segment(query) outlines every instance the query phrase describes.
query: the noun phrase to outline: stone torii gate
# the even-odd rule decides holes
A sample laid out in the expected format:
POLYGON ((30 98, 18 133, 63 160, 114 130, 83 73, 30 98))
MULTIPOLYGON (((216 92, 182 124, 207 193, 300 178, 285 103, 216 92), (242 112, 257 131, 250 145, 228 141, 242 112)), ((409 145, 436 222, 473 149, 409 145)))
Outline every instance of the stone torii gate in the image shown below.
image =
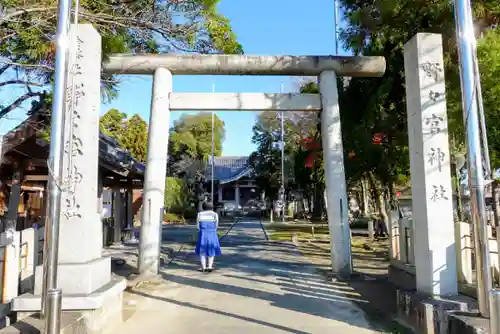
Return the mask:
MULTIPOLYGON (((122 321, 122 293, 126 285, 124 280, 112 276, 110 258, 102 255, 102 224, 99 212, 103 179, 98 175, 100 82, 101 72, 116 74, 154 74, 151 114, 149 125, 147 162, 144 190, 139 258, 139 274, 153 275, 158 273, 167 161, 168 131, 171 110, 227 110, 322 111, 322 127, 327 189, 328 215, 332 249, 332 271, 342 274, 351 274, 350 234, 348 224, 346 190, 336 76, 374 77, 383 75, 386 61, 381 57, 285 56, 203 55, 113 55, 101 68, 101 39, 97 31, 89 24, 72 25, 70 36, 76 43, 76 52, 69 65, 66 114, 71 115, 64 124, 64 142, 66 150, 63 165, 63 180, 67 180, 67 190, 62 193, 56 286, 63 291, 62 309, 82 312, 85 326, 93 331, 103 331, 122 321), (204 75, 262 75, 319 76, 321 94, 220 94, 178 93, 172 92, 172 76, 181 74, 204 75)), ((19 317, 41 309, 44 270, 41 265, 35 267, 33 292, 12 298, 11 310, 19 313, 19 317)))
POLYGON ((147 165, 145 178, 138 268, 141 275, 154 275, 158 273, 165 186, 164 178, 167 165, 168 143, 169 134, 164 127, 170 123, 170 111, 187 111, 191 110, 214 111, 228 110, 245 111, 302 111, 317 112, 321 110, 322 143, 324 152, 327 200, 327 211, 331 241, 332 267, 333 272, 343 275, 350 275, 352 271, 350 237, 350 231, 348 223, 348 206, 344 168, 341 124, 338 101, 337 76, 360 77, 378 77, 384 75, 386 63, 384 57, 299 56, 257 56, 235 55, 116 55, 110 57, 104 68, 105 73, 120 74, 153 74, 154 79, 148 139, 147 165), (320 94, 215 93, 176 93, 172 91, 172 75, 264 75, 315 76, 319 77, 320 94))

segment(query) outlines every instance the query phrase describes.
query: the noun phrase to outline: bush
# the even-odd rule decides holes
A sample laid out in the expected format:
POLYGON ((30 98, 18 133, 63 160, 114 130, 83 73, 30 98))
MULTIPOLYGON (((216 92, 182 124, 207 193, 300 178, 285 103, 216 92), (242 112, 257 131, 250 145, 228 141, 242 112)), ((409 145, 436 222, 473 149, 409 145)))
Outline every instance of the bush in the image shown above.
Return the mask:
POLYGON ((183 216, 185 212, 189 209, 189 191, 185 181, 182 179, 171 177, 166 178, 165 192, 165 196, 164 205, 166 212, 177 214, 183 216))

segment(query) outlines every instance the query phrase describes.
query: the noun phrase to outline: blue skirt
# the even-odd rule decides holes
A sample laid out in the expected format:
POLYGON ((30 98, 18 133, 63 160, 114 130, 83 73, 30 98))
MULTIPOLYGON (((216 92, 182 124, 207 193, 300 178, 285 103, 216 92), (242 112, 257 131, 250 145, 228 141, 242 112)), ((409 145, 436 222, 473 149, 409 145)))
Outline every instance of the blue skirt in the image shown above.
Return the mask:
POLYGON ((195 252, 198 255, 202 255, 211 257, 214 256, 221 255, 221 250, 215 222, 200 222, 200 230, 198 233, 198 237, 196 245, 195 252))

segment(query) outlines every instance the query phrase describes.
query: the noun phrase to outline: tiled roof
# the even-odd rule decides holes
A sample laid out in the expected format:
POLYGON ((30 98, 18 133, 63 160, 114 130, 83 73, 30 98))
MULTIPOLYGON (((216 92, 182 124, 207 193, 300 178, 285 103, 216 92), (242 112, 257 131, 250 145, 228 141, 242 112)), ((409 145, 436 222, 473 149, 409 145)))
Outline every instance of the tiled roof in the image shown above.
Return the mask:
POLYGON ((100 132, 99 133, 99 157, 116 166, 127 169, 141 175, 145 174, 145 164, 138 161, 131 156, 129 152, 120 147, 119 143, 115 139, 100 132))
MULTIPOLYGON (((145 172, 145 165, 142 163, 134 159, 126 150, 122 149, 117 141, 113 138, 99 132, 99 158, 104 161, 114 166, 131 171, 137 174, 143 175, 145 172)), ((29 137, 37 135, 38 129, 35 129, 31 123, 39 123, 37 115, 32 115, 4 135, 0 137, 0 144, 2 147, 0 150, 3 154, 7 153, 13 146, 20 143, 29 137)), ((41 138, 37 138, 37 143, 42 146, 47 146, 48 142, 41 138)))
MULTIPOLYGON (((235 181, 245 176, 248 176, 250 172, 249 161, 249 156, 223 156, 221 157, 215 157, 214 162, 214 179, 222 183, 227 183, 235 181)), ((207 162, 205 166, 205 174, 207 179, 211 179, 211 156, 207 162)))

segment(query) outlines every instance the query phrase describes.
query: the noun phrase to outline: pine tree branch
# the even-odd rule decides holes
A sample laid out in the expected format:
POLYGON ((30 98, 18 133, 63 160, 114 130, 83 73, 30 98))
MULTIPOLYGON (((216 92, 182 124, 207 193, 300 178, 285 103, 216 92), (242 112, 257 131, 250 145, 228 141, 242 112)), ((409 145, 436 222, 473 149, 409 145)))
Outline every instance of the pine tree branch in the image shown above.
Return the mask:
POLYGON ((3 66, 0 68, 0 75, 2 75, 11 65, 9 64, 7 64, 3 66))
POLYGON ((53 11, 57 10, 57 7, 35 7, 33 8, 24 8, 18 9, 10 13, 3 16, 4 17, 0 19, 0 24, 1 24, 5 21, 10 21, 18 17, 28 13, 42 12, 49 11, 53 11))
POLYGON ((8 85, 16 84, 30 86, 34 86, 41 87, 45 86, 42 83, 26 81, 24 80, 7 80, 9 81, 0 82, 0 87, 8 85))
POLYGON ((46 94, 44 93, 46 92, 28 92, 14 101, 13 103, 6 107, 1 109, 0 112, 0 119, 13 110, 17 108, 25 101, 31 98, 36 97, 41 97, 46 94))
MULTIPOLYGON (((37 68, 45 70, 52 71, 54 70, 54 67, 49 65, 43 64, 25 64, 16 62, 6 59, 2 59, 1 61, 3 62, 8 66, 27 68, 37 68)), ((1 75, 1 71, 0 69, 0 73, 1 75)))

